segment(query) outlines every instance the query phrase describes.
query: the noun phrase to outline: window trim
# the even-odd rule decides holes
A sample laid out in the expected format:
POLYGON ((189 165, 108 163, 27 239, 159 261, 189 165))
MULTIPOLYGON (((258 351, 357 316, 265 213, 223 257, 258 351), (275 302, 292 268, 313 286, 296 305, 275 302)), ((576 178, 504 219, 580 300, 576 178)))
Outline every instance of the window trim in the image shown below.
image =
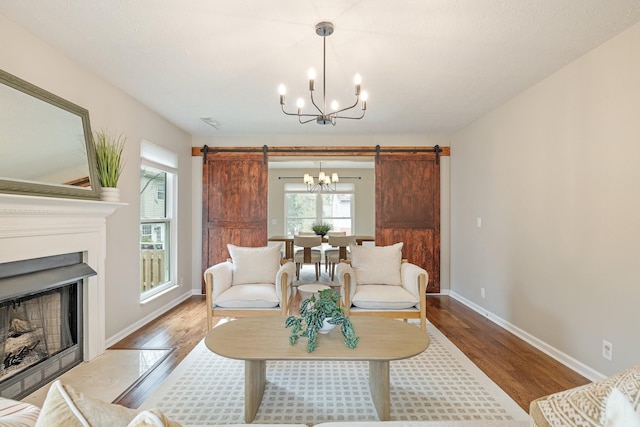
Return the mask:
MULTIPOLYGON (((149 290, 139 293, 140 297, 140 303, 144 303, 173 287, 178 287, 178 273, 177 269, 178 263, 177 243, 178 239, 178 214, 177 210, 178 186, 177 154, 171 151, 155 145, 147 141, 143 140, 141 143, 141 152, 140 169, 145 166, 154 168, 162 171, 167 174, 167 181, 164 193, 166 206, 165 218, 152 218, 142 219, 139 212, 139 224, 154 222, 167 222, 169 229, 168 233, 169 259, 169 280, 149 290)), ((138 268, 142 268, 140 262, 138 268)), ((139 289, 141 285, 139 281, 138 285, 139 289)))

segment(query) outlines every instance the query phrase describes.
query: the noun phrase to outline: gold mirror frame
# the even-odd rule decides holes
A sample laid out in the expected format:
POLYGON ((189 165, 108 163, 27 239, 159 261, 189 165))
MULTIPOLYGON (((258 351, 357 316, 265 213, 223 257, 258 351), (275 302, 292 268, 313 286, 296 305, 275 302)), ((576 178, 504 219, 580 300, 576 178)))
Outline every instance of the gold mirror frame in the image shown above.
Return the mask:
MULTIPOLYGON (((93 142, 88 110, 36 86, 0 69, 0 84, 27 95, 46 104, 38 105, 36 109, 48 110, 53 112, 52 116, 68 116, 73 123, 78 125, 76 130, 78 141, 69 142, 70 148, 61 151, 57 148, 61 146, 52 136, 42 142, 56 149, 56 156, 73 156, 78 159, 76 163, 82 163, 82 156, 87 164, 79 166, 82 170, 83 174, 68 182, 59 184, 42 180, 11 176, 8 170, 17 165, 17 161, 0 168, 0 193, 8 193, 40 196, 99 200, 99 191, 100 187, 97 172, 95 149, 93 142), (84 144, 74 145, 79 142, 84 144)), ((13 150, 19 150, 25 155, 20 157, 21 168, 25 170, 31 167, 37 169, 38 162, 31 159, 44 160, 48 162, 47 166, 53 165, 57 166, 53 158, 32 145, 29 141, 12 140, 11 135, 22 131, 17 125, 14 129, 0 128, 0 153, 9 153, 13 150)), ((40 126, 44 127, 49 120, 56 120, 53 117, 45 117, 28 125, 35 127, 40 126)), ((24 99, 26 116, 31 116, 27 106, 34 100, 28 97, 24 99)), ((11 105, 4 111, 12 111, 19 110, 22 105, 11 105)), ((6 119, 0 121, 7 125, 10 120, 6 119)), ((24 127, 24 123, 19 123, 15 120, 16 124, 24 127)))

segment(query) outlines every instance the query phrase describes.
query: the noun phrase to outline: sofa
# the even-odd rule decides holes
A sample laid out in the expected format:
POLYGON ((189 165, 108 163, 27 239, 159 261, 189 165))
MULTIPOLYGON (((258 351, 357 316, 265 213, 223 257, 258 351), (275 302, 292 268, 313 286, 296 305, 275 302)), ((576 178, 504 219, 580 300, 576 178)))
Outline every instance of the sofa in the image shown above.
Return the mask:
MULTIPOLYGON (((530 421, 429 421, 327 422, 315 424, 314 427, 528 427, 541 427, 599 426, 608 427, 640 427, 640 364, 613 376, 581 386, 542 397, 530 403, 530 421)), ((0 398, 0 427, 68 427, 83 426, 100 427, 179 427, 179 424, 169 419, 157 409, 144 410, 140 411, 113 404, 95 400, 64 385, 59 381, 55 381, 50 388, 42 408, 8 399, 0 398)), ((211 427, 309 427, 305 424, 228 424, 211 427)))

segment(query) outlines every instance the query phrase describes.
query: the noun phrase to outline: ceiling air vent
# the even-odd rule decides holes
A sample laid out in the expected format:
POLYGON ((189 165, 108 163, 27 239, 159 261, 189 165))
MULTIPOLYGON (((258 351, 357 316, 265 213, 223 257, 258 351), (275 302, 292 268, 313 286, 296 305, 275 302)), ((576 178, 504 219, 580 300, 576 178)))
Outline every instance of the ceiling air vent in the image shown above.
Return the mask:
POLYGON ((218 121, 211 117, 201 117, 200 119, 205 123, 213 127, 218 130, 220 130, 221 125, 218 121))

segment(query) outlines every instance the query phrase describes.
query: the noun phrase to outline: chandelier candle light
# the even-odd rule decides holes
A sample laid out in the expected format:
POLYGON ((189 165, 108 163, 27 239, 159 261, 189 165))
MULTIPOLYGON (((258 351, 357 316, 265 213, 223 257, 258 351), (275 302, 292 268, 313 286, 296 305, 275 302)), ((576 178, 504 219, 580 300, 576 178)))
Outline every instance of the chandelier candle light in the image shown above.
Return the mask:
POLYGON ((314 192, 317 188, 321 191, 336 191, 337 185, 336 185, 339 181, 338 173, 334 172, 330 176, 323 171, 322 172, 321 161, 320 164, 320 170, 318 176, 318 181, 316 184, 314 181, 314 177, 309 174, 304 174, 303 178, 303 182, 307 185, 307 190, 310 192, 314 192), (333 183, 333 187, 331 186, 333 183))
POLYGON ((283 113, 289 115, 298 116, 300 124, 308 123, 314 120, 319 124, 331 124, 335 126, 337 118, 358 120, 364 117, 366 110, 366 104, 368 97, 366 91, 361 91, 361 77, 357 73, 354 79, 355 85, 355 93, 356 99, 354 104, 348 107, 340 109, 336 100, 332 102, 329 110, 326 103, 326 38, 333 33, 334 27, 332 23, 328 22, 321 22, 316 25, 315 29, 317 34, 323 37, 323 89, 322 106, 319 106, 314 99, 315 81, 316 75, 315 70, 310 69, 308 74, 309 80, 309 87, 311 102, 319 113, 303 113, 304 101, 301 97, 297 101, 297 113, 293 113, 285 111, 285 103, 286 87, 282 84, 279 86, 280 102, 283 113), (352 116, 341 114, 356 107, 360 103, 362 112, 360 116, 352 116), (303 118, 309 117, 311 118, 303 120, 303 118))

